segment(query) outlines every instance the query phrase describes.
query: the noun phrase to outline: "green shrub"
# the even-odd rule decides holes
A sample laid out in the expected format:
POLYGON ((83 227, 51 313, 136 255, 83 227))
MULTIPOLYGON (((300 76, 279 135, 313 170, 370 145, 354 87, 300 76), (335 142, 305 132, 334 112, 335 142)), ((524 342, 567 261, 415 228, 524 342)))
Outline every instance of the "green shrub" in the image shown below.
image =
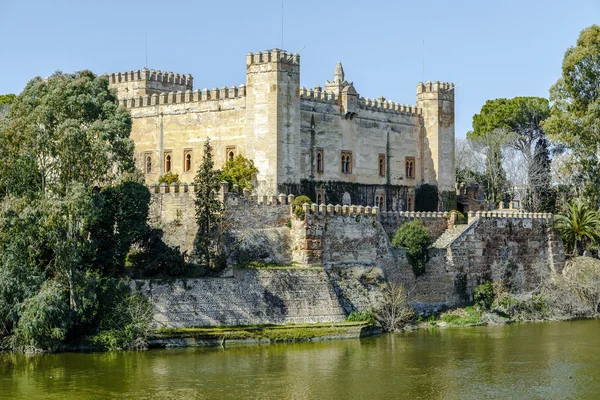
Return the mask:
POLYGON ((248 159, 241 155, 237 155, 235 158, 226 162, 221 171, 220 180, 229 182, 229 187, 231 190, 236 183, 240 189, 245 189, 253 190, 253 182, 259 171, 257 167, 254 164, 253 160, 248 159))
POLYGON ((65 287, 53 280, 44 282, 41 289, 36 295, 25 300, 21 307, 21 317, 15 331, 16 341, 19 345, 31 348, 45 350, 56 350, 62 341, 66 338, 68 331, 72 324, 71 313, 65 287))
POLYGON ((489 281, 477 286, 474 293, 474 301, 476 306, 483 310, 488 310, 492 307, 495 297, 494 289, 492 283, 489 281))
POLYGON ((371 324, 375 323, 376 318, 376 314, 371 311, 363 311, 361 312, 352 312, 346 317, 346 321, 357 322, 367 322, 371 324))
POLYGON ((175 174, 171 172, 169 172, 165 174, 161 176, 160 176, 158 181, 159 185, 165 184, 169 185, 174 184, 178 184, 182 183, 180 182, 178 174, 175 174))
POLYGON ((308 196, 302 195, 295 198, 293 203, 292 204, 294 214, 297 218, 301 220, 305 218, 305 213, 302 206, 305 203, 312 204, 312 201, 308 196))
POLYGON ((455 213, 457 216, 456 224, 458 225, 463 224, 467 224, 468 221, 466 216, 462 213, 459 211, 454 209, 449 212, 448 217, 449 218, 452 213, 455 213))
POLYGON ((405 248, 407 251, 407 257, 411 265, 416 276, 418 276, 425 272, 425 264, 428 259, 428 249, 432 242, 428 229, 424 227, 419 219, 414 220, 406 223, 399 227, 392 240, 393 246, 397 248, 405 248))
POLYGON ((458 326, 477 325, 481 324, 482 322, 481 318, 482 316, 481 312, 474 307, 467 307, 463 309, 458 309, 449 311, 445 313, 440 316, 440 320, 450 325, 458 326))

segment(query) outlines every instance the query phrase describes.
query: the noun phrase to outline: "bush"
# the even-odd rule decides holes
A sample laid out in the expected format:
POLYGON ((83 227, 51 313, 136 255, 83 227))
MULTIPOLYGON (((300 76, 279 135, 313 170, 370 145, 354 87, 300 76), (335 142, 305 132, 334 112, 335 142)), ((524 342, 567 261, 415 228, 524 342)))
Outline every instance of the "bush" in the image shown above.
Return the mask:
POLYGON ((428 249, 432 242, 428 229, 422 225, 421 221, 417 219, 406 223, 399 227, 392 240, 393 246, 397 248, 403 248, 407 249, 407 257, 410 263, 416 276, 418 276, 425 272, 425 264, 428 259, 428 249))
POLYGON ((34 296, 27 299, 23 302, 21 309, 22 314, 15 331, 16 343, 27 348, 33 348, 37 350, 56 350, 62 341, 66 338, 68 331, 72 324, 68 298, 66 289, 55 281, 46 281, 39 292, 34 296))
POLYGON ((464 214, 459 211, 454 209, 449 212, 449 216, 450 215, 454 212, 457 216, 456 224, 458 225, 463 224, 467 224, 468 222, 467 218, 464 214))
POLYGON ((388 283, 383 292, 383 299, 380 307, 376 314, 376 318, 384 330, 389 331, 396 331, 402 329, 405 325, 407 323, 413 320, 414 316, 414 310, 408 304, 408 297, 403 286, 395 283, 388 283))
POLYGON ((178 174, 175 174, 171 172, 169 172, 159 177, 158 181, 159 185, 165 184, 169 185, 174 184, 178 184, 182 183, 180 182, 178 174))
POLYGON ((102 322, 101 330, 98 334, 91 338, 91 342, 98 348, 111 351, 120 350, 141 350, 147 348, 147 340, 150 330, 150 324, 152 320, 152 309, 149 300, 141 294, 130 294, 118 301, 105 317, 102 322))
POLYGON ((293 203, 292 205, 294 214, 297 218, 301 220, 305 218, 305 213, 302 207, 304 203, 312 204, 312 201, 308 196, 302 195, 295 198, 293 203))
POLYGON ((248 159, 241 155, 237 155, 234 159, 226 162, 221 171, 220 180, 229 182, 230 191, 236 183, 241 190, 245 188, 252 190, 255 177, 259 171, 254 164, 253 160, 248 159))
POLYGON ((483 310, 490 310, 494 301, 495 297, 494 289, 492 283, 488 281, 476 287, 474 295, 474 301, 476 306, 483 310))
POLYGON ((376 318, 376 314, 371 311, 364 311, 360 312, 352 312, 346 317, 346 321, 357 322, 369 322, 367 323, 372 324, 375 322, 376 318))

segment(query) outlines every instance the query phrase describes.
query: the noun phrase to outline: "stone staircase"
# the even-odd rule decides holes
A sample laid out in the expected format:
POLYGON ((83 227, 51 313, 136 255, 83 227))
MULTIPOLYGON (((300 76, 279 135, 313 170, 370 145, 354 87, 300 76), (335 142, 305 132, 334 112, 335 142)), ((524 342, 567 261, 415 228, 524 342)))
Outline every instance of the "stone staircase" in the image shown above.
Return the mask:
POLYGON ((447 229, 434 243, 431 247, 438 248, 446 248, 464 232, 471 226, 474 220, 467 224, 455 225, 455 226, 447 229))

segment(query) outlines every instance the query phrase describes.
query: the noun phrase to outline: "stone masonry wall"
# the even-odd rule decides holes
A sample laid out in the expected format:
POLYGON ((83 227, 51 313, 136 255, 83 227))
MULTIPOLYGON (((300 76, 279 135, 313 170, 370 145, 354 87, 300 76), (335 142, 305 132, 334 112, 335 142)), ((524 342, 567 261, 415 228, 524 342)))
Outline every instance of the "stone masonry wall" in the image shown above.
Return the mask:
POLYGON ((153 327, 185 327, 229 325, 262 324, 313 323, 343 321, 346 315, 333 288, 329 283, 327 274, 321 269, 288 269, 232 270, 230 277, 191 279, 162 284, 149 281, 132 281, 133 290, 150 297, 154 312, 153 327))

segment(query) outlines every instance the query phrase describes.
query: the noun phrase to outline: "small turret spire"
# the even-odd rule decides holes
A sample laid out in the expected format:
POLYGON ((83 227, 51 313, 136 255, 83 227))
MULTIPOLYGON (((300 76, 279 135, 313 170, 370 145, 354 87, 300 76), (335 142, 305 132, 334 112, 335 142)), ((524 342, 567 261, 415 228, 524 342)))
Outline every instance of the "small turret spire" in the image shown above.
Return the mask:
POLYGON ((340 83, 344 82, 344 71, 341 62, 338 62, 336 66, 335 72, 334 75, 334 82, 336 83, 340 83))

